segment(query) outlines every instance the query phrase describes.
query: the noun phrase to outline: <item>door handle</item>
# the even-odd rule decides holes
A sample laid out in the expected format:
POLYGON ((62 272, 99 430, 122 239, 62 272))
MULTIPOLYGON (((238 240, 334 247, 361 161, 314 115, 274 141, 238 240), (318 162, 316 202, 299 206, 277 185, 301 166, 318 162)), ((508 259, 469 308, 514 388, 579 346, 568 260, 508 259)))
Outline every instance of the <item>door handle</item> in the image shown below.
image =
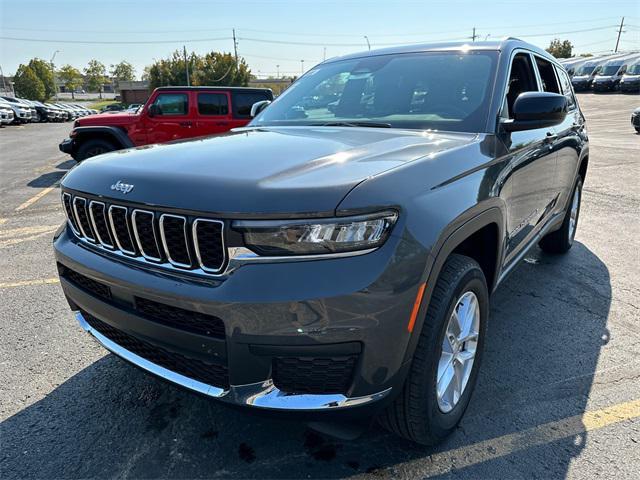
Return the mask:
POLYGON ((225 126, 229 123, 228 122, 220 121, 221 122, 217 122, 216 125, 219 126, 225 126))
POLYGON ((192 126, 192 122, 190 121, 186 121, 182 122, 179 122, 179 125, 182 127, 190 127, 192 126))

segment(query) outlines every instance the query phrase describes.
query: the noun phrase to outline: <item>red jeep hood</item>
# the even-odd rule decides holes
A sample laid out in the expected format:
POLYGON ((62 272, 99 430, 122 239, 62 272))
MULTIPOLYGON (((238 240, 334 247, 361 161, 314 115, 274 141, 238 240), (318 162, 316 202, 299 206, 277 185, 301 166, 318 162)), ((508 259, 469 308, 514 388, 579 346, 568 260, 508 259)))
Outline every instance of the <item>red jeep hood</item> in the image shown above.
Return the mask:
POLYGON ((86 126, 121 125, 127 125, 135 123, 139 121, 140 115, 133 113, 102 113, 100 114, 90 115, 79 119, 76 121, 76 125, 81 127, 86 126))

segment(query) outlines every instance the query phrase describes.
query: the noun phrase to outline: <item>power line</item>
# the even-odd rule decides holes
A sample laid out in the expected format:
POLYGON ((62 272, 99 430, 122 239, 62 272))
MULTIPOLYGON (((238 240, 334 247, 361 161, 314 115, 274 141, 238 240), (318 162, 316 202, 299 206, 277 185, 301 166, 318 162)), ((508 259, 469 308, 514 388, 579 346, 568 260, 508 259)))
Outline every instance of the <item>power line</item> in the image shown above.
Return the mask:
MULTIPOLYGON (((123 45, 148 44, 165 44, 176 43, 180 44, 189 43, 202 42, 225 41, 234 40, 233 37, 197 38, 187 39, 157 40, 113 41, 85 40, 43 39, 20 37, 13 37, 1 36, 2 40, 29 42, 51 43, 82 44, 92 45, 97 44, 112 45, 116 44, 123 45)), ((366 42, 350 43, 333 43, 298 41, 246 37, 236 36, 237 40, 270 44, 325 47, 329 46, 342 47, 364 47, 366 42)), ((605 26, 576 30, 556 32, 521 34, 517 36, 524 37, 556 36, 566 34, 590 32, 612 28, 612 24, 605 26)), ((430 39, 420 42, 413 42, 408 44, 416 44, 430 42, 459 40, 462 38, 450 38, 439 39, 430 39)), ((390 46, 406 44, 406 42, 384 42, 374 44, 377 46, 390 46)))
POLYGON ((138 44, 166 44, 175 43, 180 44, 187 43, 202 42, 225 41, 232 40, 232 37, 205 38, 193 39, 158 40, 132 41, 103 41, 81 40, 61 40, 25 38, 9 37, 1 36, 1 40, 17 41, 30 42, 51 43, 80 44, 103 44, 108 45, 119 44, 123 45, 138 44))

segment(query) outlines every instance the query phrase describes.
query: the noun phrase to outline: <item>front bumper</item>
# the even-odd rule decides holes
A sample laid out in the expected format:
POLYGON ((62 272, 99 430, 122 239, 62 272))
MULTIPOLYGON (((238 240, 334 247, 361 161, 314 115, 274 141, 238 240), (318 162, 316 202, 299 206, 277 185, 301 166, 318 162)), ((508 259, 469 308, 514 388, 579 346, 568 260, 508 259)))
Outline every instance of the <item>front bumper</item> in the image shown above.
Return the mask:
POLYGON ((109 350, 146 371, 193 391, 234 404, 272 410, 311 412, 346 410, 367 415, 383 406, 402 385, 409 364, 406 358, 410 335, 406 327, 417 289, 419 273, 411 283, 411 276, 399 275, 393 260, 394 252, 405 241, 392 237, 379 250, 363 256, 310 262, 248 265, 238 269, 227 278, 204 281, 146 269, 94 251, 65 227, 54 243, 63 290, 81 326, 109 350), (224 336, 216 338, 164 323, 139 312, 137 303, 140 298, 223 319, 224 336), (205 382, 181 367, 175 368, 165 361, 153 361, 135 348, 127 348, 94 326, 96 321, 171 355, 226 368, 227 381, 205 382), (328 370, 342 368, 340 362, 347 357, 353 358, 349 381, 341 391, 306 390, 304 371, 322 378, 324 361, 328 370), (65 277, 64 269, 70 269, 109 288, 111 297, 105 300, 65 277), (282 359, 295 360, 301 378, 291 381, 277 376, 276 367, 282 359), (321 368, 309 367, 308 359, 318 359, 321 368), (290 385, 304 384, 301 390, 290 385))
POLYGON ((621 92, 640 92, 640 81, 637 81, 633 82, 620 82, 619 87, 621 92))
POLYGON ((142 369, 163 379, 193 391, 231 403, 268 409, 313 411, 365 405, 382 399, 390 393, 390 388, 380 392, 360 397, 347 397, 341 394, 292 394, 284 392, 275 387, 271 380, 246 385, 232 386, 226 389, 203 383, 160 366, 128 350, 111 340, 89 325, 81 312, 76 312, 76 318, 82 328, 93 336, 105 348, 118 356, 142 369))
POLYGON ((63 140, 59 145, 59 150, 62 152, 73 156, 74 154, 75 149, 74 144, 74 140, 70 138, 63 140))
POLYGON ((593 90, 597 92, 611 91, 615 90, 615 89, 617 85, 615 82, 594 82, 592 86, 593 90))

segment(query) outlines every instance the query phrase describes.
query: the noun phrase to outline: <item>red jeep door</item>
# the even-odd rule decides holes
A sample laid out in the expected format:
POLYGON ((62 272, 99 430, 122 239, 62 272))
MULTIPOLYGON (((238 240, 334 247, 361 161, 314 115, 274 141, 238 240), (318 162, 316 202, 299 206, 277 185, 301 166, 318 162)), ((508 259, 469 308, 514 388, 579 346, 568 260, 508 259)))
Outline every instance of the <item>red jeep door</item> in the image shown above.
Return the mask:
POLYGON ((163 91, 158 94, 153 102, 146 109, 144 114, 149 143, 161 143, 177 139, 192 137, 197 135, 194 127, 194 123, 189 111, 191 102, 189 100, 190 92, 171 92, 163 91))
POLYGON ((231 127, 231 118, 229 106, 229 96, 228 92, 220 91, 213 92, 199 91, 195 92, 196 97, 197 113, 195 125, 197 136, 211 135, 228 131, 231 127))

